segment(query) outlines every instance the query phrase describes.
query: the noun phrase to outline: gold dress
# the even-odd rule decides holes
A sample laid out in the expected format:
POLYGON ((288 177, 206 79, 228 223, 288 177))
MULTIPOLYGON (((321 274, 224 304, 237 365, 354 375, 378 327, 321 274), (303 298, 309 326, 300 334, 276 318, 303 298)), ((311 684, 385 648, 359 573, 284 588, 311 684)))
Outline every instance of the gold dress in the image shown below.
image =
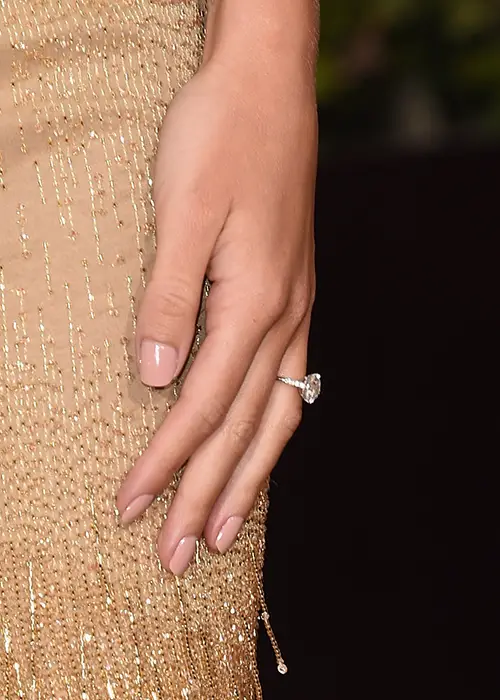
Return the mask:
MULTIPOLYGON (((204 13, 197 0, 174 4, 161 0, 0 0, 0 699, 159 700, 251 699, 262 697, 256 667, 256 630, 262 606, 261 580, 267 500, 263 493, 235 547, 225 556, 210 554, 202 542, 186 575, 178 579, 160 567, 154 543, 176 485, 159 498, 142 519, 128 527, 120 526, 114 504, 119 483, 167 413, 181 385, 161 391, 147 389, 137 378, 133 348, 134 315, 153 258, 155 229, 151 193, 151 167, 162 119, 173 96, 198 68, 203 44, 204 13)), ((201 320, 193 354, 203 334, 201 320)))

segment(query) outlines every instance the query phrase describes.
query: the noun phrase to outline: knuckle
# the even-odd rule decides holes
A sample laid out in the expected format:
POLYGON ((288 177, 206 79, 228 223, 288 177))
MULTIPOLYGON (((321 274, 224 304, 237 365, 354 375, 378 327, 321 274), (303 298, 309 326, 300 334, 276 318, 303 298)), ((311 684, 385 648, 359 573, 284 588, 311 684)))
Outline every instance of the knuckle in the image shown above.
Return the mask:
POLYGON ((304 293, 300 293, 302 294, 296 295, 290 307, 290 313, 294 320, 298 323, 302 322, 306 317, 309 312, 311 307, 311 303, 310 296, 304 293))
POLYGON ((263 326, 270 327, 284 315, 288 306, 289 297, 288 289, 274 280, 273 282, 258 286, 259 292, 254 298, 252 304, 254 311, 254 315, 263 326))
POLYGON ((309 295, 310 293, 310 304, 311 308, 313 307, 316 299, 317 286, 315 277, 313 277, 312 282, 311 280, 309 295))
POLYGON ((193 299, 193 295, 189 285, 180 281, 173 284, 166 285, 153 280, 146 291, 145 297, 143 303, 143 307, 147 307, 149 313, 161 317, 165 316, 177 318, 185 316, 187 312, 191 312, 194 306, 193 299))
POLYGON ((270 287, 266 295, 266 305, 269 310, 270 315, 274 318, 280 318, 286 311, 289 301, 289 290, 287 285, 275 281, 270 287))
POLYGON ((246 446, 248 445, 255 434, 256 430, 256 425, 255 421, 249 420, 238 420, 231 424, 229 430, 230 437, 237 445, 246 446))
POLYGON ((198 421, 200 424, 203 434, 207 435, 211 434, 220 427, 227 413, 228 407, 221 401, 214 397, 205 403, 205 405, 198 410, 198 421))
POLYGON ((288 307, 288 312, 291 318, 295 321, 297 325, 303 321, 311 311, 314 301, 314 290, 312 286, 304 283, 305 284, 297 284, 288 307))
POLYGON ((181 181, 176 178, 174 187, 172 182, 173 172, 169 172, 169 177, 162 177, 163 173, 157 174, 153 181, 153 198, 155 202, 156 217, 158 222, 158 235, 160 239, 164 232, 173 226, 175 230, 182 231, 183 235, 189 236, 194 233, 198 233, 203 225, 213 217, 214 209, 210 187, 208 187, 203 172, 190 173, 189 179, 181 181))
POLYGON ((138 334, 143 337, 148 336, 160 342, 172 340, 172 333, 175 333, 175 329, 184 328, 186 323, 192 323, 196 316, 198 308, 197 302, 193 301, 193 291, 180 284, 176 284, 168 286, 151 281, 147 288, 138 313, 138 334))
POLYGON ((205 490, 195 489, 191 489, 188 495, 179 488, 174 499, 173 504, 175 504, 175 514, 177 518, 183 522, 183 530, 186 532, 196 532, 207 516, 210 510, 211 504, 210 496, 205 490))
POLYGON ((291 408, 282 416, 281 423, 281 427, 284 434, 289 438, 296 432, 300 425, 302 420, 302 408, 301 404, 299 404, 291 408))

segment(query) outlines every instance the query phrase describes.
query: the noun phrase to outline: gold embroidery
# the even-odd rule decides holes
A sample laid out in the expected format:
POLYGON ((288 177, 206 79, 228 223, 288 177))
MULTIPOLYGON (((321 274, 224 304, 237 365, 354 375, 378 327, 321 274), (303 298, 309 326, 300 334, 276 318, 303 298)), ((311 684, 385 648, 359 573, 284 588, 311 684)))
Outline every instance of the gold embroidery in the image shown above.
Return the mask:
MULTIPOLYGON (((178 4, 152 0, 4 0, 0 4, 0 260, 0 696, 6 700, 23 697, 93 700, 104 698, 153 700, 238 698, 245 700, 261 697, 255 657, 256 632, 262 595, 261 580, 267 498, 263 493, 234 549, 223 557, 209 553, 203 542, 186 576, 178 580, 160 567, 154 542, 175 489, 175 483, 136 524, 120 527, 113 501, 120 482, 176 399, 179 385, 163 391, 150 391, 138 381, 132 356, 137 298, 144 286, 154 248, 154 213, 151 198, 151 166, 162 118, 173 95, 199 66, 203 40, 203 19, 196 0, 178 4)), ((201 316, 193 354, 202 340, 204 320, 201 316)))

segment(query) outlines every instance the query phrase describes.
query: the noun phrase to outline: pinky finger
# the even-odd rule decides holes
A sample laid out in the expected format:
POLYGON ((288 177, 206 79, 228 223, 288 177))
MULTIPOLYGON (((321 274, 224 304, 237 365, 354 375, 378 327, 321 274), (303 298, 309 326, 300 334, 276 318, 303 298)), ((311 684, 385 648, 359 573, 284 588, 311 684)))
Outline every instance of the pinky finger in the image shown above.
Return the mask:
MULTIPOLYGON (((214 506, 205 527, 205 538, 209 547, 224 554, 232 546, 245 520, 252 509, 259 494, 288 442, 300 424, 302 413, 302 400, 297 390, 280 382, 276 382, 259 429, 247 451, 214 506)), ((285 354, 280 370, 280 375, 298 378, 305 375, 307 348, 307 328, 302 328, 285 354)))

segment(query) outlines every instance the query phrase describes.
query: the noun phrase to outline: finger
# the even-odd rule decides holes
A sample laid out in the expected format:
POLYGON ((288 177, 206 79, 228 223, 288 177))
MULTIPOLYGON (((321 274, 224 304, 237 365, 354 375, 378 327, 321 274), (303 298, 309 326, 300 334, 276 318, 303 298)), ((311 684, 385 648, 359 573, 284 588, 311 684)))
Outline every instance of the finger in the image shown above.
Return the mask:
MULTIPOLYGON (((286 445, 300 424, 302 413, 302 399, 297 389, 275 381, 273 391, 260 427, 254 439, 213 508, 205 528, 206 541, 210 547, 224 553, 232 546, 246 518, 250 512, 263 486, 282 453, 286 445)), ((303 325, 285 354, 279 371, 280 375, 299 378, 304 376, 306 370, 309 318, 303 325)))
POLYGON ((187 554, 183 557, 175 556, 179 543, 190 538, 191 543, 200 536, 215 502, 227 483, 237 464, 243 456, 257 431, 274 386, 281 362, 292 332, 283 324, 274 328, 265 338, 238 394, 221 426, 190 458, 183 475, 158 540, 159 556, 165 568, 170 568, 177 575, 182 574, 189 562, 190 553, 188 549, 182 548, 187 554))
POLYGON ((271 314, 258 295, 249 298, 249 281, 241 274, 241 281, 234 283, 215 282, 207 303, 207 337, 198 352, 185 382, 179 399, 145 451, 131 470, 117 495, 117 506, 125 523, 138 516, 169 483, 173 475, 193 453, 223 422, 229 409, 242 385, 248 370, 264 338, 278 319, 274 310, 271 314))
POLYGON ((213 245, 224 223, 228 211, 222 206, 209 208, 204 203, 201 189, 194 197, 189 187, 169 186, 168 180, 156 189, 155 204, 157 228, 157 245, 156 256, 150 279, 145 291, 138 315, 136 331, 136 349, 139 373, 144 384, 155 387, 167 386, 181 371, 191 349, 200 302, 203 283, 213 245))

